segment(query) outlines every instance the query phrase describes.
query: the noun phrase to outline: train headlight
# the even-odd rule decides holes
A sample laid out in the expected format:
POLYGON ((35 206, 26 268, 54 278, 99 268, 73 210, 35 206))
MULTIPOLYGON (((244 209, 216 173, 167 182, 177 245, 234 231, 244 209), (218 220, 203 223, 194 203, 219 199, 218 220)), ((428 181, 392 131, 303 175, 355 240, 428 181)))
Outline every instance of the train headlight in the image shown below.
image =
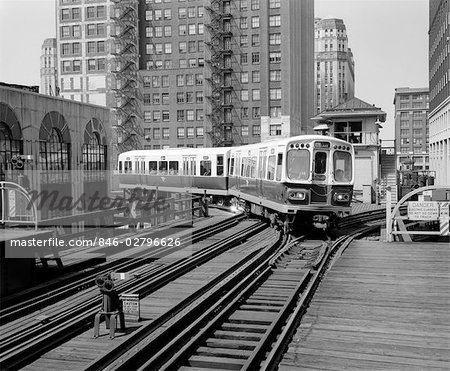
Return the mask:
POLYGON ((306 199, 306 193, 302 191, 290 191, 288 194, 288 198, 292 200, 298 200, 302 201, 306 199))
POLYGON ((349 194, 348 193, 344 193, 340 192, 339 193, 335 193, 333 198, 334 198, 335 201, 340 202, 348 202, 350 198, 349 194))

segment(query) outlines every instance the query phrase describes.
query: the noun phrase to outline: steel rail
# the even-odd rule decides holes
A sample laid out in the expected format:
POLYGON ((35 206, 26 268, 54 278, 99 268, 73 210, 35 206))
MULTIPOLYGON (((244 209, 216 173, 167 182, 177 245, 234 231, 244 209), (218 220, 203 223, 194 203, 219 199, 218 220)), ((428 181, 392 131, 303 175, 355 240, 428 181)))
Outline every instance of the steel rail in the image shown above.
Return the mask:
MULTIPOLYGON (((70 281, 62 287, 58 287, 52 290, 47 290, 46 292, 1 309, 0 310, 0 319, 3 325, 13 320, 65 298, 83 289, 95 286, 95 280, 96 276, 118 270, 131 271, 149 262, 153 259, 169 254, 180 247, 175 246, 171 247, 162 247, 143 254, 139 257, 122 258, 115 261, 104 263, 90 271, 81 273, 79 279, 74 282, 74 276, 70 276, 67 280, 70 281)), ((222 231, 236 224, 245 217, 238 215, 214 225, 205 227, 196 231, 190 236, 182 236, 180 243, 183 244, 187 242, 194 243, 211 235, 222 231)), ((144 236, 154 235, 149 230, 144 236)), ((58 279, 57 285, 61 286, 61 281, 58 279)), ((139 235, 134 236, 140 238, 147 238, 139 235)), ((45 286, 39 290, 45 290, 45 286)), ((162 231, 156 231, 155 234, 162 231)))
MULTIPOLYGON (((98 294, 97 297, 91 299, 75 308, 72 308, 56 318, 50 318, 48 323, 14 338, 12 342, 6 345, 6 350, 2 345, 2 354, 0 354, 0 363, 3 367, 12 368, 16 368, 26 363, 29 359, 38 355, 49 349, 56 344, 82 330, 87 325, 91 323, 96 313, 101 302, 101 299, 98 294)), ((165 273, 160 273, 149 282, 149 277, 142 277, 131 282, 125 282, 117 287, 117 292, 122 293, 128 290, 134 290, 136 283, 141 284, 138 288, 138 292, 143 293, 148 293, 157 289, 164 284, 173 280, 185 272, 230 248, 234 243, 238 243, 265 228, 267 224, 259 222, 252 226, 248 227, 238 235, 228 237, 224 243, 217 242, 214 249, 208 249, 208 252, 198 251, 188 258, 184 264, 177 262, 164 267, 165 273)))

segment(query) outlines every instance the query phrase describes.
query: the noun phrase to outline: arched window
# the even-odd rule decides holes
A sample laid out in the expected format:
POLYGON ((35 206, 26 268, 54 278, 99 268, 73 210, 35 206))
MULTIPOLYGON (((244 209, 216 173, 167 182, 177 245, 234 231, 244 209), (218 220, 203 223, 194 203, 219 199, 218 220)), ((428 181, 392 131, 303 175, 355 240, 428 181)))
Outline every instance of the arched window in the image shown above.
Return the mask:
POLYGON ((23 154, 23 147, 22 134, 19 121, 13 110, 5 103, 0 103, 0 118, 1 116, 0 125, 0 180, 5 180, 5 171, 12 170, 11 157, 23 154))
POLYGON ((84 140, 82 157, 84 170, 106 170, 107 148, 105 144, 106 139, 105 138, 104 128, 101 124, 97 119, 93 118, 87 123, 84 135, 84 140))
POLYGON ((46 114, 42 122, 39 134, 40 144, 40 161, 41 170, 70 170, 70 154, 70 137, 69 128, 63 116, 59 112, 53 111, 46 114))
POLYGON ((70 164, 69 160, 70 154, 70 143, 64 143, 60 131, 56 128, 52 128, 49 137, 47 141, 40 140, 40 162, 42 170, 70 170, 70 164))

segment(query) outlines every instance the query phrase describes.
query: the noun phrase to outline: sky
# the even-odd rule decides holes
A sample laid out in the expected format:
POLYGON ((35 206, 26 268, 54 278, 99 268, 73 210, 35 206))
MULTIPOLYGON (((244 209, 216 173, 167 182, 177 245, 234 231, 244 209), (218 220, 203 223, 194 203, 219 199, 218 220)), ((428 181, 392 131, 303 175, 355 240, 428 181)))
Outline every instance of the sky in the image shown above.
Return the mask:
MULTIPOLYGON (((315 0, 315 16, 320 18, 331 17, 343 19, 347 29, 348 45, 352 49, 355 62, 355 96, 382 109, 388 116, 381 133, 381 139, 394 139, 394 110, 393 101, 396 87, 428 87, 428 0, 315 0)), ((42 43, 47 38, 56 37, 55 24, 55 0, 0 0, 0 82, 28 85, 39 85, 40 56, 42 43)))

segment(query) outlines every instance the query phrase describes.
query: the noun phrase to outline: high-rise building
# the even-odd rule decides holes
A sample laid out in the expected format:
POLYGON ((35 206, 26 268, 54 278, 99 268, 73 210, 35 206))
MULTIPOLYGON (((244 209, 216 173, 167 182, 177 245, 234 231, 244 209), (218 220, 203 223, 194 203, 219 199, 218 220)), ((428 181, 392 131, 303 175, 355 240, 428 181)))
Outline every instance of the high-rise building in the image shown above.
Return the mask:
POLYGON ((395 106, 395 142, 397 158, 397 168, 402 171, 411 170, 419 171, 429 169, 428 140, 429 135, 428 114, 429 101, 428 92, 428 88, 405 88, 395 88, 394 104, 395 106))
POLYGON ((429 138, 430 169, 435 171, 436 175, 436 184, 441 185, 450 185, 450 74, 450 6, 448 0, 429 0, 429 89, 430 93, 429 122, 430 131, 429 138))
POLYGON ((110 78, 112 54, 111 54, 113 42, 111 38, 111 23, 112 0, 56 0, 57 52, 58 85, 60 89, 60 96, 69 99, 111 107, 114 94, 112 90, 114 87, 110 78))
POLYGON ((55 96, 59 95, 59 89, 57 83, 57 57, 56 38, 49 38, 44 40, 41 50, 42 51, 41 56, 40 83, 40 90, 41 94, 43 94, 55 96))
POLYGON ((313 0, 201 0, 179 1, 148 0, 140 7, 140 67, 143 85, 144 148, 163 148, 180 146, 199 147, 212 145, 219 146, 257 142, 267 139, 312 132, 312 124, 310 120, 314 113, 313 90, 313 0))
POLYGON ((354 97, 354 63, 352 51, 348 46, 348 39, 345 25, 342 19, 329 18, 323 19, 317 18, 314 25, 315 55, 315 65, 314 69, 315 83, 315 108, 317 113, 346 102, 354 97))

